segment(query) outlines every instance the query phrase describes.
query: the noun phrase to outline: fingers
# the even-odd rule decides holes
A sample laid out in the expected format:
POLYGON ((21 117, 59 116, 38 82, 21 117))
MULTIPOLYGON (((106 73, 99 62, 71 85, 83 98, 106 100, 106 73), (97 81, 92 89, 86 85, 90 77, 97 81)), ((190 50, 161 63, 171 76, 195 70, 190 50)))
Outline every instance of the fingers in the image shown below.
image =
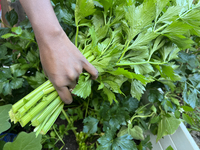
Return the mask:
POLYGON ((70 92, 69 93, 69 89, 66 87, 57 87, 56 89, 62 101, 67 104, 71 104, 73 100, 73 99, 70 92))
POLYGON ((92 77, 90 77, 94 80, 96 80, 98 77, 98 72, 96 68, 86 60, 84 64, 83 63, 83 68, 90 74, 91 74, 92 77))

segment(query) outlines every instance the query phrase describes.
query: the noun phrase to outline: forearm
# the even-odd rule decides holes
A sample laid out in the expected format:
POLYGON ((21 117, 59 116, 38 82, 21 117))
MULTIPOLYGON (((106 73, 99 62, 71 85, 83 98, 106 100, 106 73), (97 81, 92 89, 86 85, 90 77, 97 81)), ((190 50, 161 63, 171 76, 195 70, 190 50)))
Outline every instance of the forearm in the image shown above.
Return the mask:
POLYGON ((31 23, 36 36, 37 41, 40 40, 45 37, 45 33, 52 34, 52 35, 57 34, 60 32, 62 32, 62 29, 57 19, 51 4, 50 1, 51 0, 20 0, 20 2, 26 13, 31 23))

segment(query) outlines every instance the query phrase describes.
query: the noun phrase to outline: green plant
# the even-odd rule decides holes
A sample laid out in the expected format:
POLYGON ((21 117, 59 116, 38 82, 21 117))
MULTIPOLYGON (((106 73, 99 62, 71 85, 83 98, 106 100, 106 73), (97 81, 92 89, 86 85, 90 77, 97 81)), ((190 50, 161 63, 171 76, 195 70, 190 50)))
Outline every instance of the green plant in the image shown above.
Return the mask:
MULTIPOLYGON (((67 128, 72 129, 74 132, 81 149, 138 149, 140 150, 150 148, 149 137, 144 137, 144 132, 148 130, 157 135, 157 141, 165 135, 174 133, 182 119, 189 123, 192 121, 190 112, 195 108, 198 102, 199 92, 199 53, 198 46, 200 18, 199 13, 200 1, 174 0, 171 1, 167 0, 160 1, 154 0, 135 1, 123 0, 112 1, 100 0, 95 1, 91 0, 82 0, 72 1, 58 3, 58 1, 54 0, 54 8, 57 16, 63 28, 71 39, 88 60, 96 67, 99 72, 99 77, 96 81, 92 81, 89 74, 85 73, 81 74, 77 85, 73 91, 74 97, 74 103, 64 107, 63 113, 69 123, 67 128), (73 124, 76 120, 83 119, 84 126, 82 132, 77 132, 73 124)), ((19 92, 22 86, 29 89, 37 87, 45 81, 45 77, 42 71, 39 61, 37 44, 31 38, 26 41, 24 47, 19 41, 23 41, 24 33, 34 36, 30 27, 24 22, 21 27, 11 27, 7 29, 1 29, 0 33, 5 39, 0 39, 1 46, 4 56, 1 60, 1 72, 0 72, 2 88, 0 91, 4 105, 9 98, 8 103, 14 103, 26 95, 20 94, 20 98, 13 101, 9 93, 19 92), (18 87, 15 90, 15 80, 20 80, 18 87), (16 76, 15 72, 23 72, 16 76), (13 49, 18 50, 13 53, 13 49), (16 44, 7 44, 12 42, 16 44), (36 65, 32 65, 36 61, 36 65)), ((62 138, 61 133, 57 134, 62 138)), ((13 22, 9 23, 12 26, 13 22)))

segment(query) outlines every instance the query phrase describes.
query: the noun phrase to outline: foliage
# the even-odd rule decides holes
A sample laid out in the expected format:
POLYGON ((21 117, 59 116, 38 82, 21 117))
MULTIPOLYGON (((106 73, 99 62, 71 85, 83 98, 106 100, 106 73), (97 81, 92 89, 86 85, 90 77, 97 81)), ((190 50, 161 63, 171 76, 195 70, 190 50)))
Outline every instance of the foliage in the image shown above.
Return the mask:
MULTIPOLYGON (((125 0, 110 1, 102 0, 72 0, 67 2, 58 0, 52 0, 55 12, 61 25, 69 37, 75 44, 86 58, 96 67, 99 72, 99 78, 95 81, 91 81, 89 74, 85 73, 81 74, 77 85, 73 92, 76 96, 74 96, 74 103, 65 107, 69 123, 66 129, 64 126, 52 129, 51 134, 43 137, 47 142, 46 147, 51 148, 55 147, 51 144, 57 142, 56 138, 62 140, 62 137, 67 134, 69 130, 77 131, 73 124, 77 120, 83 119, 83 132, 75 133, 80 149, 91 149, 95 147, 98 149, 137 149, 142 150, 147 148, 151 149, 150 138, 144 138, 144 132, 148 130, 157 135, 157 141, 167 134, 171 134, 175 132, 180 122, 184 120, 195 128, 200 128, 195 123, 193 111, 199 103, 200 84, 199 61, 199 48, 200 1, 176 0, 165 0, 161 1, 153 0, 135 1, 125 0), (138 145, 137 140, 140 140, 138 145)), ((43 83, 46 79, 42 71, 39 56, 38 47, 32 29, 28 20, 24 20, 19 27, 13 27, 16 22, 16 14, 13 10, 5 16, 10 26, 7 28, 0 28, 0 89, 1 105, 14 103, 31 91, 43 83)))
POLYGON ((15 141, 12 143, 9 142, 5 144, 4 149, 5 150, 28 150, 26 149, 35 150, 40 150, 42 149, 42 145, 40 144, 41 138, 41 136, 40 136, 36 138, 34 133, 28 133, 30 134, 23 132, 21 132, 17 137, 15 141))

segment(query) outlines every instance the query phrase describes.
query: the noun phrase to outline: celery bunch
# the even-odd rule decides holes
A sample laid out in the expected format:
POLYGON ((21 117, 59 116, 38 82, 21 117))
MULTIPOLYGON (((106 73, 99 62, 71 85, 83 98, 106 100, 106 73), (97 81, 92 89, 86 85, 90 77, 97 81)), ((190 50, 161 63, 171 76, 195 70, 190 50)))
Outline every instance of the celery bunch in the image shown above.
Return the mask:
POLYGON ((48 80, 36 89, 13 105, 11 110, 9 111, 9 115, 12 122, 16 123, 19 122, 23 128, 28 122, 32 121, 31 122, 32 126, 35 126, 34 132, 35 131, 37 136, 40 132, 40 134, 46 134, 54 123, 57 118, 61 112, 63 108, 64 104, 58 95, 58 94, 50 81, 48 80))

